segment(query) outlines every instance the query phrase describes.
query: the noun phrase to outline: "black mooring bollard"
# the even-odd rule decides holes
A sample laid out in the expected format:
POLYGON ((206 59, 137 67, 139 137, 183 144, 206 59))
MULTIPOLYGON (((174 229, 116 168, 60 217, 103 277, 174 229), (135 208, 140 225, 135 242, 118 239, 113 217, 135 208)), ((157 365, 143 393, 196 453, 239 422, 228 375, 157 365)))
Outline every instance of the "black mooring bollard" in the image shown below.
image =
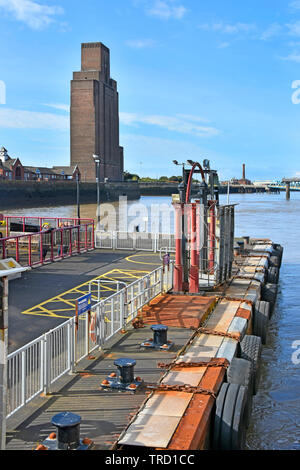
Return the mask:
POLYGON ((80 444, 80 428, 81 416, 68 412, 63 412, 58 414, 53 417, 51 422, 57 429, 57 450, 73 450, 78 448, 80 444))
POLYGON ((167 326, 160 324, 155 325, 151 326, 151 330, 154 332, 153 341, 154 345, 157 346, 162 346, 166 344, 167 344, 167 334, 168 328, 167 326))
POLYGON ((118 367, 120 375, 120 381, 125 384, 129 384, 133 382, 134 380, 134 366, 136 365, 136 361, 132 359, 128 358, 121 358, 114 361, 114 365, 118 367))

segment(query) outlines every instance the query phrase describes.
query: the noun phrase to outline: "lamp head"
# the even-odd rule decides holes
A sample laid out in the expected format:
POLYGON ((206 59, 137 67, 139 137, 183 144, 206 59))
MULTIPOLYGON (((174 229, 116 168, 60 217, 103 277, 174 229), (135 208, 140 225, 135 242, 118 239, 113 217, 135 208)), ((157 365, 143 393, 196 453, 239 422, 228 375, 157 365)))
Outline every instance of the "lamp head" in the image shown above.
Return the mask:
POLYGON ((203 162, 203 167, 208 170, 210 169, 210 161, 207 159, 206 158, 203 162))

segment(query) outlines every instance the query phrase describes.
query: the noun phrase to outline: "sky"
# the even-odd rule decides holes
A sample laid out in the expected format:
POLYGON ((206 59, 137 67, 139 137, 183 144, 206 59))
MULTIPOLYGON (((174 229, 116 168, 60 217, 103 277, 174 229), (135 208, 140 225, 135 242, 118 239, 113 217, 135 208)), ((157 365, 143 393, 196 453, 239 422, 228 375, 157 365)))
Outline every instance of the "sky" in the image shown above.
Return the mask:
POLYGON ((242 174, 242 163, 246 163, 246 177, 252 180, 273 180, 300 175, 300 0, 211 0, 0 0, 0 146, 6 147, 11 157, 19 157, 24 165, 40 166, 69 165, 70 155, 69 118, 70 86, 73 71, 80 70, 81 42, 103 42, 111 51, 111 76, 118 82, 120 119, 120 143, 124 148, 125 170, 144 176, 156 177, 180 174, 180 169, 171 162, 175 159, 182 163, 189 159, 202 162, 205 157, 211 161, 211 166, 219 171, 221 179, 240 178, 242 174))

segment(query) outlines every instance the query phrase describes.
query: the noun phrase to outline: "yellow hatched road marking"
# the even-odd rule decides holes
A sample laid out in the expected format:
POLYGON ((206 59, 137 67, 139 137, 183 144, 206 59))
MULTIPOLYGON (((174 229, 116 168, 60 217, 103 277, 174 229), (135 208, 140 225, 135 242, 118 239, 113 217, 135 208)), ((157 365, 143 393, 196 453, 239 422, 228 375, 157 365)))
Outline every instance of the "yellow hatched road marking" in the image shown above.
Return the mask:
MULTIPOLYGON (((113 281, 117 283, 117 281, 123 279, 130 282, 134 279, 138 279, 149 273, 149 271, 113 269, 93 279, 66 291, 26 310, 22 311, 22 314, 27 315, 44 316, 48 316, 60 318, 69 318, 74 315, 76 302, 77 298, 72 297, 77 293, 83 295, 89 293, 89 290, 84 288, 91 282, 94 282, 100 279, 113 281), (50 308, 50 304, 63 304, 70 307, 68 308, 50 308), (65 316, 57 314, 61 312, 70 312, 72 315, 65 316), (67 298, 68 295, 72 296, 71 298, 67 298)), ((101 288, 101 291, 109 291, 114 292, 117 290, 104 284, 101 288)), ((98 289, 94 289, 92 284, 92 297, 97 300, 97 298, 93 293, 98 289)))

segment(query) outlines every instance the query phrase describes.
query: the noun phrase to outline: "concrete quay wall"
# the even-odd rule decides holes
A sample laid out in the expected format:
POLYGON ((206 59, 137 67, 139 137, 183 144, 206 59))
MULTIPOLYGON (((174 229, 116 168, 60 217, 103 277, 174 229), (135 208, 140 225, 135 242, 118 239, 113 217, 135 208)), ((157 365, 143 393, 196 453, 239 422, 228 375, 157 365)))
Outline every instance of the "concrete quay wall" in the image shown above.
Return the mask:
MULTIPOLYGON (((40 182, 30 181, 0 181, 0 211, 9 208, 37 207, 42 206, 76 204, 76 197, 77 191, 76 186, 76 182, 72 181, 59 182, 57 181, 40 182)), ((120 196, 126 196, 130 200, 140 199, 140 192, 138 184, 122 182, 116 183, 100 183, 100 198, 102 202, 113 201, 117 201, 120 196)), ((80 203, 96 203, 97 199, 97 187, 96 183, 88 183, 80 182, 80 203)))

